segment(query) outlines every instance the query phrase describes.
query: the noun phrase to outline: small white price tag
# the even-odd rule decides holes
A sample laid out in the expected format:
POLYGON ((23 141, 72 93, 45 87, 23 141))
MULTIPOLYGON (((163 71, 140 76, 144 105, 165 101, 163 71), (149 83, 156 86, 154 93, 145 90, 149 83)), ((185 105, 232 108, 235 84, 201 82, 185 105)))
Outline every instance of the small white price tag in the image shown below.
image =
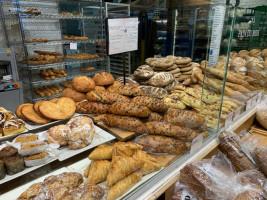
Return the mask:
POLYGON ((232 122, 233 120, 233 112, 232 112, 228 114, 225 121, 225 128, 228 128, 232 122))
POLYGON ((191 148, 190 151, 190 155, 192 155, 196 152, 201 149, 203 141, 203 133, 199 135, 192 140, 191 148))
POLYGON ((252 99, 252 104, 251 102, 252 108, 255 106, 256 106, 257 102, 257 95, 255 95, 252 99))
POLYGON ((77 43, 70 43, 70 49, 77 50, 77 43))
POLYGON ((251 99, 247 101, 246 107, 246 111, 250 110, 252 106, 252 99, 251 99))
POLYGON ((257 96, 257 103, 261 103, 263 94, 263 91, 260 91, 257 96))
POLYGON ((241 111, 241 107, 237 108, 234 112, 233 121, 236 121, 240 115, 241 111))

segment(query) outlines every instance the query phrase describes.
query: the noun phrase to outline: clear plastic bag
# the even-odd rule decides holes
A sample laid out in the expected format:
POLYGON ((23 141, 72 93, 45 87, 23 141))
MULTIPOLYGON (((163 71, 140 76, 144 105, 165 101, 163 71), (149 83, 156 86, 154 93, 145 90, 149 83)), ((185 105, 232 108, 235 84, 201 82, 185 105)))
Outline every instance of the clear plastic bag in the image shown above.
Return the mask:
POLYGON ((253 159, 254 157, 255 161, 261 170, 265 175, 267 178, 267 146, 263 147, 256 147, 253 152, 252 155, 253 153, 253 159))
POLYGON ((188 187, 182 184, 178 181, 175 184, 175 188, 174 193, 171 200, 199 200, 199 198, 195 197, 192 193, 188 191, 188 187))

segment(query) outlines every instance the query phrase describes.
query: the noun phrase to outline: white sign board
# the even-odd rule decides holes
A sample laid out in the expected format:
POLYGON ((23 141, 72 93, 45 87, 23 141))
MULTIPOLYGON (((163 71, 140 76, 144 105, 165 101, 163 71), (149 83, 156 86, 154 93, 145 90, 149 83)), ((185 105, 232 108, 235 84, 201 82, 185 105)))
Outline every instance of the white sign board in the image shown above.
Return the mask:
POLYGON ((108 54, 111 55, 126 52, 137 50, 138 46, 138 18, 118 18, 116 19, 108 19, 107 23, 108 25, 108 31, 107 29, 108 35, 108 54))

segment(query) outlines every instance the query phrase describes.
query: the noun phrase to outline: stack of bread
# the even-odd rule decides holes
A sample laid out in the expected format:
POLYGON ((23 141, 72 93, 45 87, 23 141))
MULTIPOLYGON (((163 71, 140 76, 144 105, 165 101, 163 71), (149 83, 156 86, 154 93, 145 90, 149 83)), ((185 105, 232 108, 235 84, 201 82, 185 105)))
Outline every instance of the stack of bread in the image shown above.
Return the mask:
POLYGON ((2 107, 0 107, 0 137, 5 136, 6 136, 23 132, 25 129, 25 123, 23 120, 19 119, 17 119, 15 115, 10 111, 9 111, 2 107))
POLYGON ((50 122, 53 120, 61 120, 68 119, 75 113, 76 107, 75 102, 70 98, 66 97, 62 97, 60 98, 56 98, 52 99, 49 101, 39 101, 33 104, 30 103, 22 104, 17 108, 16 113, 17 116, 25 121, 40 124, 45 124, 50 122))
POLYGON ((72 118, 66 125, 59 125, 52 127, 46 131, 49 135, 48 142, 51 143, 57 143, 61 146, 67 145, 68 144, 69 149, 80 149, 85 147, 89 145, 92 141, 93 140, 95 131, 93 121, 89 118, 85 116, 80 116, 72 118))
POLYGON ((49 80, 55 80, 53 79, 58 78, 67 77, 67 73, 62 69, 58 69, 50 68, 51 69, 41 70, 39 74, 39 75, 42 79, 49 80))
POLYGON ((63 200, 78 199, 93 199, 98 200, 103 198, 105 192, 103 188, 99 186, 83 184, 83 176, 76 172, 65 172, 60 174, 46 177, 43 182, 39 182, 32 185, 28 188, 17 198, 18 200, 33 199, 59 199, 63 200))
POLYGON ((63 91, 62 90, 60 87, 59 87, 55 85, 46 85, 48 86, 44 86, 37 88, 33 88, 34 91, 38 96, 43 97, 50 97, 54 95, 58 94, 63 91))
POLYGON ((94 185, 106 181, 105 184, 109 189, 107 196, 107 200, 115 200, 126 192, 130 189, 138 182, 142 179, 142 176, 153 172, 161 169, 163 167, 159 164, 158 164, 156 159, 150 155, 142 151, 142 146, 131 142, 118 142, 111 146, 105 145, 101 145, 96 148, 92 151, 88 157, 91 161, 90 165, 84 170, 84 175, 87 179, 84 185, 94 185))

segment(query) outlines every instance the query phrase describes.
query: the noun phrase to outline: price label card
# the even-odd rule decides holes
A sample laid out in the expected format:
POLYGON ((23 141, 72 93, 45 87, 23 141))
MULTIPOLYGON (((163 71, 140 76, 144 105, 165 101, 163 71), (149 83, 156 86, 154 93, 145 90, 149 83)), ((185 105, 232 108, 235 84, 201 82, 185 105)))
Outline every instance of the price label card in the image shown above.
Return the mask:
POLYGON ((241 107, 237 108, 234 112, 233 122, 234 121, 236 121, 240 115, 241 111, 241 107))
POLYGON ((70 49, 77 50, 77 43, 70 43, 70 49))
POLYGON ((257 96, 257 103, 261 103, 263 94, 263 91, 260 91, 257 96))
POLYGON ((225 128, 228 128, 232 122, 233 120, 233 112, 232 112, 228 114, 225 121, 225 128))
POLYGON ((190 151, 190 155, 194 155, 193 154, 201 149, 203 141, 203 133, 199 135, 192 140, 191 148, 190 151))
POLYGON ((252 107, 252 97, 251 99, 247 101, 246 107, 246 111, 250 110, 252 107))
POLYGON ((252 99, 252 104, 251 102, 252 107, 252 109, 255 105, 256 107, 257 101, 258 96, 256 94, 252 99))

